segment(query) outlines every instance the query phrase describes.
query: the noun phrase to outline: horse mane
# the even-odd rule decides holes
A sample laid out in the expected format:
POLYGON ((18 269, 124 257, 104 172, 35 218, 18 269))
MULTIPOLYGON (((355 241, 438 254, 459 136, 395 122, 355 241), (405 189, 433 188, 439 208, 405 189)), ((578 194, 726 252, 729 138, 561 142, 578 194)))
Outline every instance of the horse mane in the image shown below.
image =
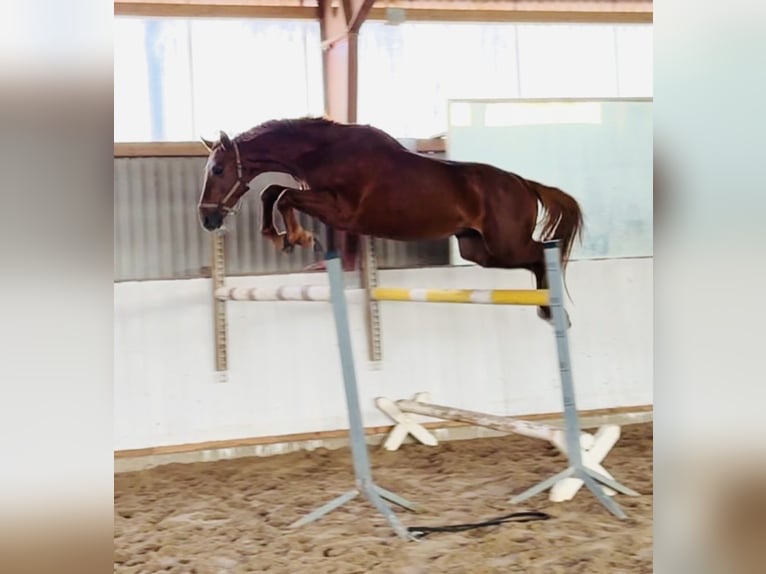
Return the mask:
POLYGON ((237 135, 235 139, 241 142, 249 141, 259 136, 277 131, 291 133, 305 129, 319 126, 340 125, 329 119, 322 117, 305 117, 301 118, 272 119, 257 125, 247 131, 237 135))
POLYGON ((388 143, 403 148, 401 143, 387 133, 373 126, 358 124, 344 124, 325 117, 314 117, 309 116, 298 118, 274 119, 262 123, 238 135, 234 139, 241 143, 245 143, 265 134, 277 132, 287 135, 307 135, 319 129, 325 137, 329 131, 325 128, 331 127, 338 128, 333 135, 340 137, 349 135, 345 128, 354 127, 364 129, 366 133, 380 137, 388 143))

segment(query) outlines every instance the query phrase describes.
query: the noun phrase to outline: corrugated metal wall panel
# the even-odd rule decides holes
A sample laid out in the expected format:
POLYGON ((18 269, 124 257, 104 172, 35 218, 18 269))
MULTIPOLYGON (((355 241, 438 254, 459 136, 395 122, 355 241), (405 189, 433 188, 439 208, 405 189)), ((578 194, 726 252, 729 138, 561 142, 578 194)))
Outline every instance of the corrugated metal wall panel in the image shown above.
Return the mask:
MULTIPOLYGON (((205 158, 164 157, 160 158, 114 158, 114 233, 115 281, 147 280, 202 277, 209 276, 210 260, 210 238, 199 224, 196 207, 200 193, 205 158)), ((226 248, 226 265, 228 275, 269 274, 299 272, 318 258, 311 250, 297 248, 290 255, 278 251, 273 244, 260 236, 261 205, 257 195, 251 191, 242 203, 239 214, 227 221, 226 248)), ((449 263, 448 241, 410 243, 376 240, 380 268, 394 268, 444 265, 449 263)), ((299 213, 299 219, 304 227, 324 237, 324 226, 312 218, 299 213)))
POLYGON ((114 164, 115 221, 114 230, 115 281, 130 280, 185 278, 209 275, 210 259, 209 238, 204 235, 198 222, 196 206, 204 163, 204 158, 116 158, 114 164))

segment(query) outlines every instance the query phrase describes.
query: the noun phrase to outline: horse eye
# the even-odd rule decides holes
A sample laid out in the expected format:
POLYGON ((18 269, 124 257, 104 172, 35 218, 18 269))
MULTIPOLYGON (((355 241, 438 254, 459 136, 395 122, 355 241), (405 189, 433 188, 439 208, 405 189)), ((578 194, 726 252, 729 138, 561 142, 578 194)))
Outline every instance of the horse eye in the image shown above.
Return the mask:
POLYGON ((212 169, 212 173, 215 175, 220 175, 222 174, 224 170, 223 166, 218 165, 214 165, 212 169))

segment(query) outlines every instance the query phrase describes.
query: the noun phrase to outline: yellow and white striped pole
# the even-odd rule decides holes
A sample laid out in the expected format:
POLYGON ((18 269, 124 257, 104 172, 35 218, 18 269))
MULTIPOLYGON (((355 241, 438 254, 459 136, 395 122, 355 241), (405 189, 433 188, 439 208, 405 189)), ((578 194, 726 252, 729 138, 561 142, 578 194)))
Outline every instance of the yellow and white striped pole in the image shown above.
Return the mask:
POLYGON ((372 290, 373 297, 379 301, 439 302, 448 303, 458 303, 545 306, 549 304, 549 292, 545 290, 491 290, 469 289, 433 289, 411 288, 395 288, 379 287, 372 290))

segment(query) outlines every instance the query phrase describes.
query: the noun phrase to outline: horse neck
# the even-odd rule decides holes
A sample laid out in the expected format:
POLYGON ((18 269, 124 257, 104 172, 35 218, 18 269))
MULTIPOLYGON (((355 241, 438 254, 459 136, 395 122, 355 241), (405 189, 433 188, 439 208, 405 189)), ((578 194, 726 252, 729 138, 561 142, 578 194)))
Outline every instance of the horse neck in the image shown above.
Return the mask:
POLYGON ((299 140, 285 141, 285 137, 275 141, 269 138, 264 141, 247 141, 239 142, 240 152, 243 164, 248 171, 248 176, 256 177, 262 173, 269 172, 284 172, 299 180, 306 181, 305 171, 297 159, 303 154, 317 146, 303 145, 299 140))
POLYGON ((274 134, 268 134, 263 137, 241 143, 242 154, 253 159, 272 157, 284 161, 295 161, 298 157, 327 145, 333 138, 323 130, 313 129, 308 129, 297 135, 289 132, 274 134))

